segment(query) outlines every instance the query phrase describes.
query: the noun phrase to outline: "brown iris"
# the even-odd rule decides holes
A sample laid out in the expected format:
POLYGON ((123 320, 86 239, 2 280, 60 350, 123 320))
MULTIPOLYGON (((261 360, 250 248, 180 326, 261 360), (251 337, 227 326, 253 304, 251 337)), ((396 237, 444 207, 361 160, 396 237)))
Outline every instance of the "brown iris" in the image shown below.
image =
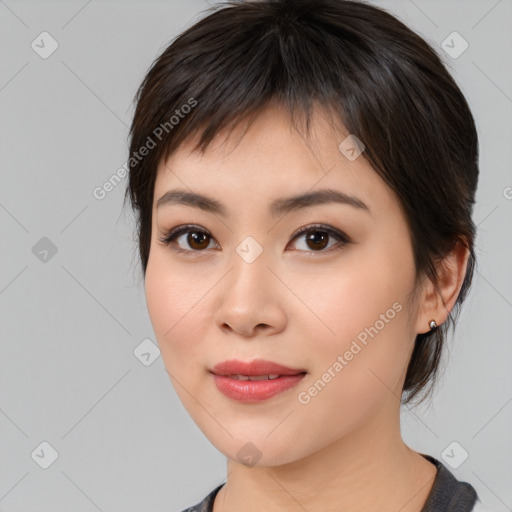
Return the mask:
POLYGON ((329 235, 325 231, 321 231, 315 230, 317 231, 310 231, 307 236, 306 239, 309 247, 313 249, 322 249, 327 246, 329 235), (313 245, 309 245, 310 241, 313 245))
POLYGON ((194 231, 188 233, 187 240, 189 246, 195 249, 199 250, 208 247, 210 241, 210 237, 207 233, 197 232, 192 232, 194 231))

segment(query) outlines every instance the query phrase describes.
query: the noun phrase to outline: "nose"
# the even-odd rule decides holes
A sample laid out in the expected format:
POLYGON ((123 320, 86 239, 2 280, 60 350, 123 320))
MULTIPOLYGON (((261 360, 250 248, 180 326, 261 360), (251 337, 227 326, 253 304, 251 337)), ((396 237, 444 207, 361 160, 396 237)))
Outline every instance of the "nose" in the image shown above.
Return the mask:
POLYGON ((218 295, 216 299, 219 306, 216 310, 214 317, 216 325, 225 332, 234 332, 245 337, 251 337, 265 335, 269 336, 282 331, 286 324, 286 315, 283 300, 285 289, 282 283, 275 275, 275 271, 271 270, 268 259, 264 252, 252 262, 247 261, 235 251, 229 262, 230 269, 221 286, 215 288, 218 295))

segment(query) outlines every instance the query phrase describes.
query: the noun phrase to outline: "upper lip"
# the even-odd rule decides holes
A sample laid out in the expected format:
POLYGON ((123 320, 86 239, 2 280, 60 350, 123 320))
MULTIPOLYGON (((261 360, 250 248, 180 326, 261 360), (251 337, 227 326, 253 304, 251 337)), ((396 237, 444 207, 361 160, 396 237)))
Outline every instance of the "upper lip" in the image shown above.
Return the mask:
POLYGON ((274 362, 261 359, 257 359, 247 362, 233 359, 220 362, 214 366, 211 372, 217 375, 234 375, 257 376, 273 374, 282 375, 294 375, 302 373, 306 370, 290 368, 274 362))

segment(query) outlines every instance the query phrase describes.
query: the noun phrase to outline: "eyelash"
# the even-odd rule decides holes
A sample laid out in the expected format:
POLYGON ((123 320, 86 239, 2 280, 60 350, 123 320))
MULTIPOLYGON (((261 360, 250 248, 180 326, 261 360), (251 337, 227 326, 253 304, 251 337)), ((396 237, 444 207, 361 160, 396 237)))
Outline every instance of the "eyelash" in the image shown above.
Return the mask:
MULTIPOLYGON (((306 251, 301 250, 300 252, 313 253, 323 253, 330 252, 333 250, 339 250, 347 244, 351 242, 350 238, 344 233, 327 225, 319 224, 312 224, 299 229, 290 240, 293 241, 302 235, 309 232, 324 232, 342 243, 331 247, 328 249, 306 251)), ((187 224, 172 229, 162 237, 158 237, 158 240, 163 244, 167 246, 171 245, 172 242, 181 235, 186 233, 193 232, 206 235, 213 239, 212 235, 206 230, 196 225, 187 224)), ((192 255, 192 253, 200 253, 205 252, 206 248, 202 250, 184 249, 177 247, 173 248, 176 252, 192 255)))

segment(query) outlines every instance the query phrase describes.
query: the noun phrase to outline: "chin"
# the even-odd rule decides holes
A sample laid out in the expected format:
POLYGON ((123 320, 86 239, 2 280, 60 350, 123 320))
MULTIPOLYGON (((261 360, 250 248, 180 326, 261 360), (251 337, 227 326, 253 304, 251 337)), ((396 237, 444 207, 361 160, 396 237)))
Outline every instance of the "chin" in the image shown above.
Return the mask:
POLYGON ((268 467, 279 466, 292 463, 308 454, 298 453, 296 438, 293 438, 284 430, 281 436, 277 435, 272 440, 273 433, 269 438, 267 431, 259 433, 250 432, 246 430, 244 435, 237 435, 228 429, 228 430, 234 437, 230 437, 225 431, 221 434, 217 433, 211 436, 204 432, 212 444, 227 458, 239 464, 249 467, 268 467))

